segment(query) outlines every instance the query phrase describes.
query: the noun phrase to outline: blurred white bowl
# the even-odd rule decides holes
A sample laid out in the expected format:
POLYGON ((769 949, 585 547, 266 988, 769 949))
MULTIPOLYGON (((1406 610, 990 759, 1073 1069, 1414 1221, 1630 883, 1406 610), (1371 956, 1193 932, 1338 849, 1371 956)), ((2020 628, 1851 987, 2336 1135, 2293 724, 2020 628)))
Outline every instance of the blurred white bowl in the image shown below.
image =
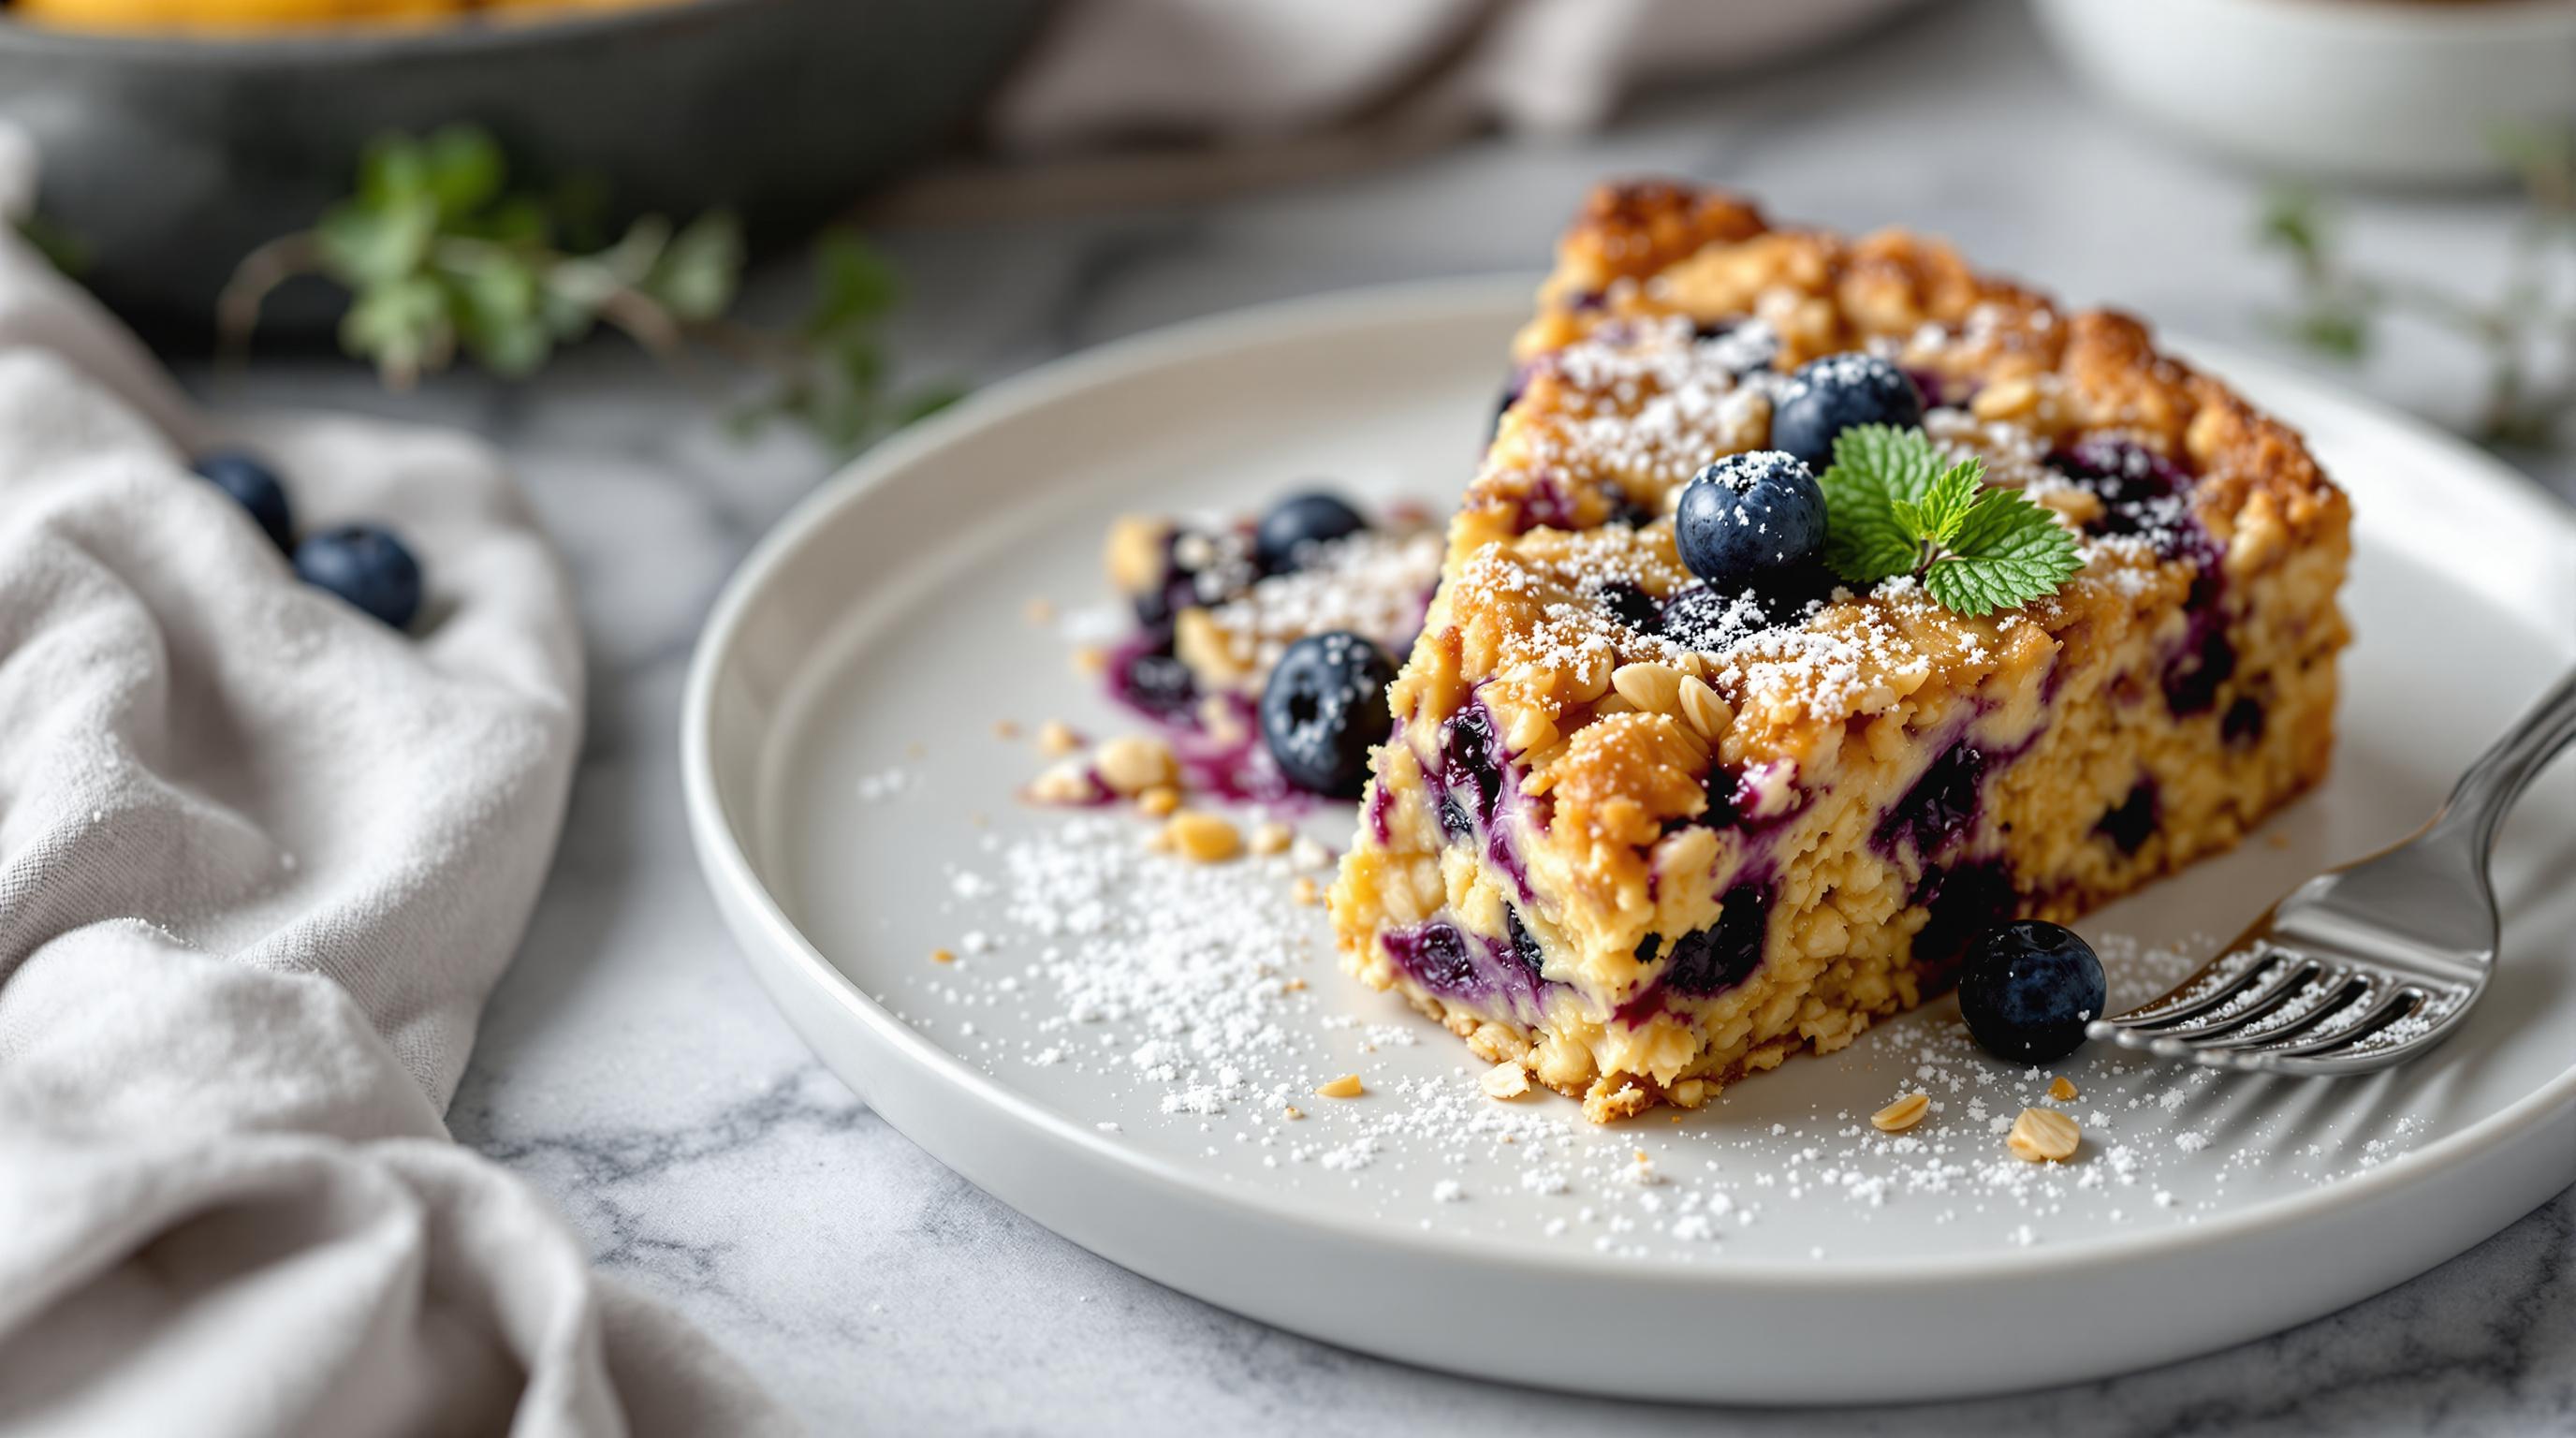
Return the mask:
POLYGON ((2429 3, 2425 0, 2032 0, 2043 29, 2080 77, 2118 102, 2190 138, 2267 167, 2349 179, 2416 182, 2493 178, 2508 171, 2495 141, 2502 128, 2576 124, 2576 0, 2486 0, 2482 3, 2429 3))

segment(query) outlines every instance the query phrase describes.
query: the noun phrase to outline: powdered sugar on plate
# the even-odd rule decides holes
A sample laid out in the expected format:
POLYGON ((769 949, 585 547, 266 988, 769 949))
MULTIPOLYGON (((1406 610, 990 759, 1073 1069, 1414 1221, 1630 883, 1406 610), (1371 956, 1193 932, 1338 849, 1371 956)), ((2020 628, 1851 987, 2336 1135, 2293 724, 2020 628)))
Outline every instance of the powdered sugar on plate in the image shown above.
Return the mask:
MULTIPOLYGON (((1092 812, 981 840, 974 862, 954 867, 948 916, 970 943, 889 998, 901 1016, 1007 1085, 1042 1073, 1094 1095, 1074 1117, 1103 1135, 1177 1154, 1219 1180, 1291 1191, 1338 1185, 1379 1213, 1419 1228, 1584 1249, 1621 1259, 1724 1263, 1734 1235, 1787 1217, 1837 1233, 1825 1255, 1868 1252, 1862 1237, 1889 1223, 1977 1233, 2003 1248, 2043 1246, 2118 1228, 2193 1223, 2225 1206, 2228 1180, 2264 1169, 2321 1184, 2383 1162, 2413 1142, 2415 1124, 2364 1124, 2329 1134, 2229 1102, 2228 1078, 2098 1046, 2051 1071, 2003 1065, 1976 1049, 1946 1000, 1875 1028, 1849 1049, 1737 1085, 1699 1112, 1601 1128, 1583 1121, 1573 1102, 1539 1091, 1503 1102, 1483 1092, 1483 1066, 1437 1026, 1339 974, 1321 911, 1292 899, 1296 878, 1315 878, 1313 850, 1203 866, 1145 849, 1146 825, 1120 813, 1092 812), (2061 1111, 2082 1127, 2083 1147, 2071 1162, 2036 1164, 2014 1157, 2003 1136, 2026 1107, 2061 1111), (1930 1097, 1927 1116, 1901 1134, 1873 1129, 1869 1113, 1913 1091, 1930 1097), (1317 1088, 1343 1073, 1361 1078, 1359 1097, 1324 1097, 1317 1088), (2057 1076, 2072 1076, 2075 1098, 2050 1097, 2057 1076)), ((2150 950, 2115 934, 2098 936, 2119 1007, 2161 991, 2197 964, 2193 952, 2150 950)))

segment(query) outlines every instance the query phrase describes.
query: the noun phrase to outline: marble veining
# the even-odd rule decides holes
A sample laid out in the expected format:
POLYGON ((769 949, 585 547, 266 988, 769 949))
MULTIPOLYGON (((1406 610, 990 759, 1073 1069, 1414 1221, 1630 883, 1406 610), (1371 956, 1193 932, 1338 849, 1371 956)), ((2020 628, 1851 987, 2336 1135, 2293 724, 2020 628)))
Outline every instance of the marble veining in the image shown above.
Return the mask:
MULTIPOLYGON (((793 435, 737 440, 688 389, 612 343, 595 343, 520 389, 453 377, 396 400, 337 362, 268 358, 237 379, 196 376, 216 402, 342 406, 455 425, 487 435, 510 453, 576 572, 588 633, 593 715, 564 841, 521 956, 493 999, 449 1123, 458 1138, 521 1173, 562 1206, 599 1261, 708 1326, 822 1432, 1099 1430, 1702 1433, 2265 1435, 2324 1431, 2488 1435, 2576 1431, 2576 1194, 2567 1194, 2431 1275, 2290 1333, 2156 1372, 2007 1399, 1897 1409, 1719 1413, 1532 1393, 1393 1366, 1239 1319, 1130 1275, 1049 1234, 951 1174, 885 1125, 817 1064, 767 1004, 719 923, 687 845, 676 769, 678 700, 689 649, 715 591, 739 556, 828 466, 793 435)), ((1544 148, 1489 145, 1205 209, 886 235, 912 283, 899 343, 913 374, 988 378, 1151 325, 1262 300, 1395 279, 1534 267, 1583 185, 1601 173, 1673 170, 1747 187, 1783 214, 1860 227, 1904 218, 2076 300, 2126 302, 2177 330, 2278 351, 2259 314, 2283 280, 2246 240, 2260 197, 2255 181, 2144 137, 2071 96, 2009 0, 1935 7, 1793 79, 1755 78, 1649 102, 1604 136, 1544 148)), ((2483 263, 2501 252, 2501 200, 2362 202, 2353 222, 2386 261, 2483 263)), ((2365 387, 2433 412, 2464 412, 2474 398, 2458 355, 2401 347, 2364 378, 2365 387)), ((751 303, 774 314, 793 305, 793 277, 768 276, 751 303)), ((2576 471, 2545 476, 2575 494, 2576 471)))

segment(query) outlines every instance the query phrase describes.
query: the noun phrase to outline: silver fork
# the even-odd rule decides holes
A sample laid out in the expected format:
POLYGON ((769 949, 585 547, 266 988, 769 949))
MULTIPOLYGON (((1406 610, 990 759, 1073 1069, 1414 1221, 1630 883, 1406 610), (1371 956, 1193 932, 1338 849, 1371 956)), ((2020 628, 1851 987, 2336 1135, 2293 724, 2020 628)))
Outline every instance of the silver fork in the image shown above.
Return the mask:
POLYGON ((2485 989, 2496 958, 2499 923, 2489 875, 2489 858, 2503 819, 2535 774, 2576 737, 2576 672, 2564 677, 2471 765, 2439 812, 2417 835, 2384 852, 2320 875, 2287 894, 2216 959, 2169 993, 2127 1013, 2088 1024, 2089 1034, 2127 1047, 2223 1068, 2297 1075, 2345 1075, 2385 1069, 2427 1050, 2457 1027, 2485 989))

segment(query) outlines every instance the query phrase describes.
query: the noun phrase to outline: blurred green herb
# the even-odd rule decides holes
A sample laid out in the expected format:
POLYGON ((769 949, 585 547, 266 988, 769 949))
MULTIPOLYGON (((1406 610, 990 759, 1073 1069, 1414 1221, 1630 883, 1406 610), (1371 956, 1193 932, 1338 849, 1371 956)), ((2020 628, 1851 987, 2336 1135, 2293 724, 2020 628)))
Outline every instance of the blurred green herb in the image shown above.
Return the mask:
POLYGON ((701 349, 766 373, 770 391, 734 416, 744 430, 774 418, 800 423, 835 450, 849 451, 956 398, 951 386, 896 393, 883 331, 901 296, 898 277, 888 262, 854 232, 829 230, 815 244, 813 310, 789 330, 761 329, 727 317, 740 289, 745 254, 739 223, 720 210, 678 226, 658 215, 644 215, 611 240, 599 220, 606 198, 594 187, 568 186, 544 196, 513 190, 500 146, 481 129, 459 124, 419 137, 387 136, 364 152, 354 194, 328 209, 313 227, 264 244, 240 262, 218 301, 218 329, 229 352, 245 351, 269 293, 296 275, 317 275, 350 293, 338 336, 343 349, 374 364, 389 387, 404 388, 464 356, 500 377, 519 378, 542 368, 555 351, 605 325, 684 371, 701 349))
POLYGON ((88 246, 68 229, 39 212, 22 216, 16 223, 20 236, 61 273, 76 280, 90 268, 91 256, 88 246))
POLYGON ((2517 229, 2501 287, 2489 298, 2468 295, 2431 280, 2361 268, 2342 253, 2332 219, 2312 191, 2286 187, 2272 194, 2261 221, 2260 240, 2290 258, 2298 287, 2298 306, 2278 319, 2288 334, 2314 350, 2351 363, 2368 358, 2384 321, 2402 316, 2451 333, 2482 353, 2486 368, 2486 390, 2477 424, 2478 438, 2493 445, 2546 449, 2562 443, 2565 421, 2576 408, 2576 296, 2563 279, 2576 257, 2576 132, 2519 132, 2499 138, 2498 149, 2519 175, 2528 203, 2517 229), (2556 373, 2547 379, 2552 354, 2558 357, 2556 373))

